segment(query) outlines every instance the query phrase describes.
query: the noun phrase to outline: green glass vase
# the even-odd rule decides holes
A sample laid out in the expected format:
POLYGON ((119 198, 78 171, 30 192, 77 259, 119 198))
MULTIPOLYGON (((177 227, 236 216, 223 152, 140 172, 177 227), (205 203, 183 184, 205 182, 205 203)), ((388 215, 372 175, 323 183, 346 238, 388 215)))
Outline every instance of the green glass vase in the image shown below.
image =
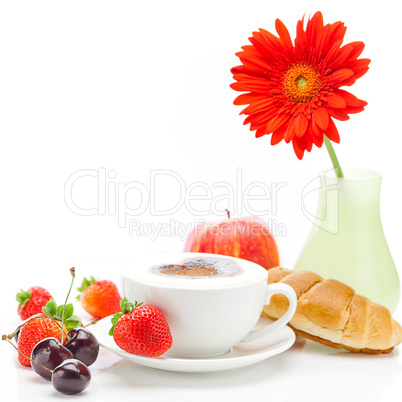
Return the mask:
POLYGON ((400 285, 397 271, 388 246, 382 227, 380 215, 380 201, 381 175, 375 171, 363 169, 344 169, 344 178, 337 178, 334 170, 327 172, 322 172, 320 176, 321 181, 318 206, 308 238, 294 269, 299 270, 311 270, 326 279, 336 279, 352 287, 356 292, 386 307, 393 313, 398 305, 400 293, 400 285))

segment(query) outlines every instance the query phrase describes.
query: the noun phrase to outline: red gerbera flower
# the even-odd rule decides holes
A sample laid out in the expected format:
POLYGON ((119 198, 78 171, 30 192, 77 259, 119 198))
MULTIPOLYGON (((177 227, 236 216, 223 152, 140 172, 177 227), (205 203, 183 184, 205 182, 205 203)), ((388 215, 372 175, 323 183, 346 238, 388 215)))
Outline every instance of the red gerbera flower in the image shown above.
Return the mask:
POLYGON ((302 160, 305 150, 310 152, 313 144, 321 148, 325 137, 339 144, 340 136, 332 119, 349 120, 349 114, 361 112, 368 103, 339 88, 351 85, 368 71, 369 59, 358 59, 364 48, 364 42, 352 42, 341 47, 346 30, 343 22, 324 25, 321 12, 317 12, 308 22, 304 31, 304 18, 297 23, 296 37, 293 45, 287 27, 277 18, 275 25, 279 38, 264 29, 254 32, 250 39, 251 45, 243 46, 241 52, 236 54, 243 64, 231 69, 236 82, 230 85, 234 90, 248 92, 235 98, 234 105, 249 105, 240 113, 248 115, 243 124, 250 124, 250 130, 256 130, 256 138, 272 133, 271 144, 275 145, 284 139, 286 143, 292 142, 294 150, 298 158, 302 160))

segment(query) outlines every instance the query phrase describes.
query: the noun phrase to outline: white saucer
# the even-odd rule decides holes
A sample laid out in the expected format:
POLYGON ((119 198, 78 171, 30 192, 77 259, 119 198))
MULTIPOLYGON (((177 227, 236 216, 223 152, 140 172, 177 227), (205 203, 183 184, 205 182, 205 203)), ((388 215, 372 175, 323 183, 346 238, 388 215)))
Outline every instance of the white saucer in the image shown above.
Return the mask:
MULTIPOLYGON (((286 326, 263 338, 252 342, 244 343, 240 343, 233 347, 231 351, 224 355, 215 358, 197 359, 170 357, 165 354, 157 358, 146 357, 129 354, 118 347, 115 343, 112 336, 108 335, 109 330, 111 327, 110 317, 106 317, 93 326, 91 329, 101 346, 130 361, 141 365, 167 371, 187 373, 205 373, 222 371, 234 369, 251 365, 283 352, 290 348, 295 341, 295 334, 290 328, 286 326)), ((262 316, 256 327, 257 328, 270 320, 262 316)))

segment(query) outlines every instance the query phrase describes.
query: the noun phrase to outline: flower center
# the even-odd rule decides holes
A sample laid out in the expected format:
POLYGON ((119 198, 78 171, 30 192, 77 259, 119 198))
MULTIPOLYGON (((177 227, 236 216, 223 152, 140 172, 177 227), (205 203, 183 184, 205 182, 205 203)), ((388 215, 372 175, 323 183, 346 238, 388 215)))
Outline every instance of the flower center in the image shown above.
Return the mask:
POLYGON ((316 95, 320 89, 321 81, 319 72, 315 70, 312 66, 304 64, 293 64, 287 71, 284 76, 283 81, 284 92, 287 97, 293 101, 299 103, 308 101, 316 95))

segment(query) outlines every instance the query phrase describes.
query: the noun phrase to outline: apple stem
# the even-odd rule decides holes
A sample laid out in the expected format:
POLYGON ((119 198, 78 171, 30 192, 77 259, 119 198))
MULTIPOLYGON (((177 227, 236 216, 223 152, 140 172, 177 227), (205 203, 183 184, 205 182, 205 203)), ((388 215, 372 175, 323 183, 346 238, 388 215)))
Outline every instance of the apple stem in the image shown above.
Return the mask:
POLYGON ((227 209, 224 210, 228 213, 227 214, 228 219, 230 219, 230 211, 227 209))
POLYGON ((44 366, 39 363, 35 362, 34 360, 27 356, 18 349, 14 344, 8 337, 7 335, 2 335, 2 340, 5 340, 11 344, 17 351, 19 353, 30 361, 34 363, 49 372, 53 373, 53 370, 50 369, 44 366))

